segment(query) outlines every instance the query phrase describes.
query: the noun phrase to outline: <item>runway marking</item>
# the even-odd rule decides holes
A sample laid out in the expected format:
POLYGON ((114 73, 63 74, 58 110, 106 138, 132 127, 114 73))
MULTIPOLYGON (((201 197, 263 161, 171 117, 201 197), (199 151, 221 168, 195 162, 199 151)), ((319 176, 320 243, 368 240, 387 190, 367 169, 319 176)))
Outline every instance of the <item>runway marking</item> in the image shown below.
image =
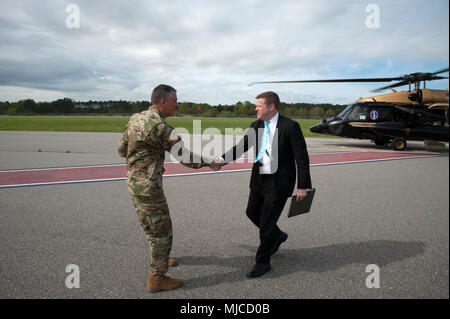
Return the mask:
MULTIPOLYGON (((127 171, 124 164, 107 164, 105 165, 94 165, 46 168, 35 168, 0 171, 0 188, 6 188, 63 184, 97 182, 114 181, 126 179, 127 171)), ((358 151, 356 152, 343 152, 310 154, 310 167, 320 166, 350 164, 396 160, 405 159, 443 156, 439 154, 411 153, 388 152, 358 151)), ((165 170, 164 177, 173 177, 212 174, 220 174, 225 173, 250 171, 253 164, 251 159, 240 159, 225 166, 219 171, 215 172, 207 167, 197 170, 186 167, 179 163, 169 162, 164 163, 165 170)))

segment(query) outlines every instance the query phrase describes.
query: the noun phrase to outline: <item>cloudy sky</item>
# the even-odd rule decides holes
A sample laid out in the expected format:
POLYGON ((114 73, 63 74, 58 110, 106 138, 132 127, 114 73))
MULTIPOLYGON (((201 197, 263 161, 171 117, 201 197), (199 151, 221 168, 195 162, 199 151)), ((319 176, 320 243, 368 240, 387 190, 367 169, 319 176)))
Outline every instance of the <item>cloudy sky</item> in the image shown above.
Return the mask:
MULTIPOLYGON (((212 1, 90 0, 0 0, 0 101, 15 101, 26 98, 44 101, 67 97, 80 101, 95 100, 148 100, 152 89, 161 82, 177 88, 179 101, 204 102, 212 104, 233 104, 239 101, 252 101, 258 93, 268 90, 277 91, 284 102, 349 103, 362 96, 375 95, 369 91, 388 83, 259 85, 248 87, 249 83, 256 81, 398 76, 415 72, 433 72, 449 66, 449 0, 386 0, 220 0, 212 1)), ((430 82, 427 87, 439 89, 448 88, 448 80, 430 82)))

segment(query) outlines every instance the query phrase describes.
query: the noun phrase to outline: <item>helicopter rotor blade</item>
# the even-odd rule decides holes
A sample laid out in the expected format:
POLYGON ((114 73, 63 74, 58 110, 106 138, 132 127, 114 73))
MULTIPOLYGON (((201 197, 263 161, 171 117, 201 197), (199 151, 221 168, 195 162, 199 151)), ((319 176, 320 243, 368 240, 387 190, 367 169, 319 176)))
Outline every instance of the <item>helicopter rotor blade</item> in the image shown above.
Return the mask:
POLYGON ((448 72, 449 68, 448 67, 432 73, 425 73, 419 72, 408 74, 398 77, 375 78, 343 79, 335 79, 313 80, 303 80, 281 81, 271 81, 253 82, 248 85, 251 86, 257 84, 273 84, 280 83, 278 84, 295 83, 335 83, 342 82, 340 83, 349 82, 381 82, 400 81, 400 82, 377 89, 373 90, 372 92, 382 91, 386 89, 400 86, 422 81, 430 81, 435 80, 448 79, 449 77, 436 76, 438 74, 448 72))
POLYGON ((406 81, 403 81, 396 83, 392 85, 390 85, 373 90, 370 92, 377 92, 382 91, 389 88, 392 88, 405 85, 409 84, 411 82, 406 81))
POLYGON ((450 71, 449 70, 448 66, 447 68, 440 70, 436 72, 432 73, 434 75, 446 72, 450 71))
POLYGON ((445 79, 449 79, 449 77, 434 76, 433 76, 432 80, 438 80, 445 79))
POLYGON ((434 76, 430 76, 424 77, 419 75, 419 76, 409 78, 397 83, 373 90, 370 92, 377 92, 390 88, 411 84, 417 81, 423 81, 427 80, 428 81, 435 80, 448 79, 449 77, 434 76))
POLYGON ((282 81, 271 81, 253 82, 248 85, 251 86, 255 84, 263 84, 284 83, 315 83, 346 82, 387 82, 397 80, 401 80, 404 78, 400 77, 397 77, 393 78, 371 78, 349 79, 337 79, 315 80, 304 80, 282 81))
MULTIPOLYGON (((398 82, 391 85, 387 85, 381 88, 376 89, 371 91, 372 92, 377 92, 392 88, 394 88, 398 86, 407 85, 415 82, 414 79, 413 80, 405 81, 398 82)), ((448 76, 434 76, 430 78, 427 78, 426 81, 427 81, 436 80, 441 80, 448 79, 448 76)), ((424 79, 420 79, 420 81, 425 81, 425 80, 424 79)))

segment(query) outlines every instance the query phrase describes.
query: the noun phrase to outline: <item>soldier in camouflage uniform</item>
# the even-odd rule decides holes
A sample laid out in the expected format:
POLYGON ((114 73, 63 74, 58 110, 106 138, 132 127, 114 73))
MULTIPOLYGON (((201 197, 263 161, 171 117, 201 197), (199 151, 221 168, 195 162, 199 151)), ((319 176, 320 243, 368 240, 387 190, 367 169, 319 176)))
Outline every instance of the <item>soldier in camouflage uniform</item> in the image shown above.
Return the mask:
MULTIPOLYGON (((182 285, 182 281, 165 276, 168 269, 169 263, 174 263, 173 259, 169 257, 172 245, 172 225, 167 202, 163 190, 162 177, 164 170, 165 152, 171 150, 172 146, 179 142, 182 143, 181 138, 176 134, 175 130, 166 123, 165 119, 173 114, 177 106, 176 89, 166 85, 160 85, 152 91, 152 105, 148 110, 134 114, 130 117, 129 121, 118 144, 118 152, 121 157, 125 157, 128 171, 127 178, 128 192, 132 195, 132 200, 137 212, 138 219, 150 244, 150 262, 151 274, 148 280, 148 289, 152 292, 175 289, 182 285)), ((199 163, 193 163, 193 155, 190 151, 189 161, 181 162, 185 166, 198 169, 209 164, 202 159, 199 163)), ((186 151, 185 147, 181 147, 180 152, 186 151)), ((214 163, 210 167, 218 170, 214 163)))

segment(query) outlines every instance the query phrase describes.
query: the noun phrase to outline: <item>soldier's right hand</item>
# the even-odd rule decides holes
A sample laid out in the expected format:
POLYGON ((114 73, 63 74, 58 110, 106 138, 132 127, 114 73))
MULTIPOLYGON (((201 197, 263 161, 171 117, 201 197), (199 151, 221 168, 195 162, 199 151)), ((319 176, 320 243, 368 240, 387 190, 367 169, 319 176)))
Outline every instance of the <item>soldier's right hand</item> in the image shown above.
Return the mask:
POLYGON ((209 166, 212 170, 216 171, 220 170, 223 165, 223 164, 222 160, 217 157, 213 160, 213 161, 209 166))

